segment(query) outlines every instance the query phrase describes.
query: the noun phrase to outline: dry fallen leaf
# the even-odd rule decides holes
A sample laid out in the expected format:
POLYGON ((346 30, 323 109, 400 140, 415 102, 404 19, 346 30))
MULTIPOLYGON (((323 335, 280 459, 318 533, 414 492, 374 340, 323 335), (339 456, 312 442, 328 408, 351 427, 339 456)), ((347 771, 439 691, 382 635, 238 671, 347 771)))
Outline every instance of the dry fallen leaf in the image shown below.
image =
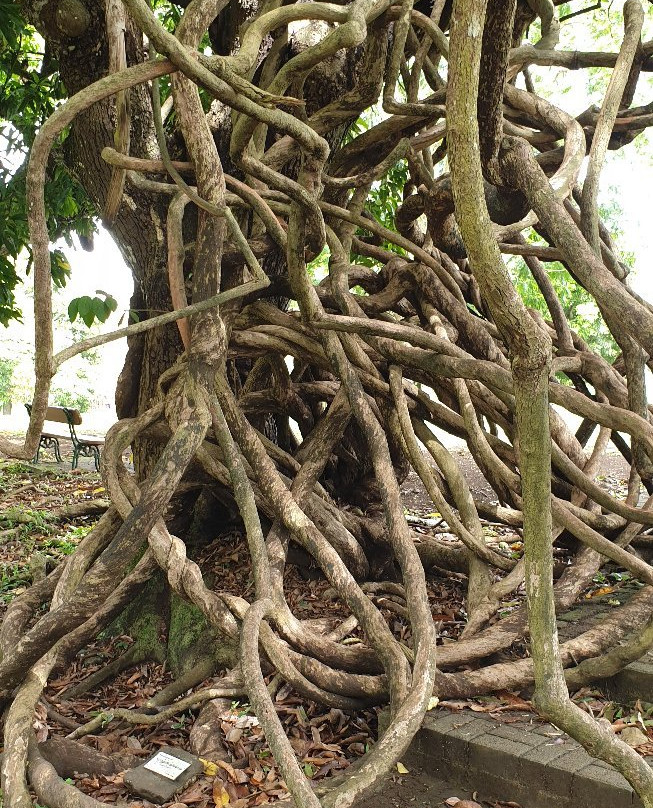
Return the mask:
POLYGON ((590 599, 595 597, 599 597, 603 595, 611 593, 614 591, 614 587, 609 586, 605 586, 591 592, 585 595, 585 599, 590 599))
POLYGON ((401 774, 408 774, 409 770, 405 767, 403 763, 399 762, 396 765, 397 771, 401 774))
POLYGON ((220 779, 216 778, 213 785, 213 798, 215 805, 219 808, 228 805, 230 801, 230 797, 224 786, 224 785, 220 779))
POLYGON ((232 765, 225 761, 217 760, 216 765, 221 768, 228 774, 230 778, 233 783, 237 783, 242 782, 241 776, 243 772, 235 770, 232 765))
POLYGON ((199 758, 199 759, 203 766, 205 776, 212 777, 217 775, 218 769, 217 765, 213 762, 209 760, 203 758, 199 758))
POLYGON ((207 799, 207 795, 202 790, 200 783, 196 783, 192 785, 179 796, 180 801, 187 805, 194 803, 203 802, 207 799))
POLYGON ((648 737, 637 727, 633 726, 627 726, 622 731, 620 735, 622 741, 634 748, 636 748, 645 744, 649 741, 648 737))
POLYGON ((497 697, 507 702, 511 706, 517 709, 522 709, 527 711, 532 710, 532 704, 528 701, 525 700, 515 693, 507 690, 501 690, 496 693, 497 697))

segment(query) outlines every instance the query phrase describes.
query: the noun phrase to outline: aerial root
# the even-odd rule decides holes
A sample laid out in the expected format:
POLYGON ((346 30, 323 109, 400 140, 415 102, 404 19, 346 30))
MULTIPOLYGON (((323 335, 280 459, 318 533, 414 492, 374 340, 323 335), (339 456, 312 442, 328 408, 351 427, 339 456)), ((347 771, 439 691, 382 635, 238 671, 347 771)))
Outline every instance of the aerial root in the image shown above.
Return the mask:
MULTIPOLYGON (((650 806, 649 787, 635 759, 574 715, 566 690, 624 665, 651 645, 650 586, 548 659, 541 649, 554 646, 555 611, 570 608, 608 559, 650 585, 653 567, 628 548, 651 544, 653 499, 639 505, 640 486, 653 487, 653 430, 642 377, 653 353, 653 313, 625 282, 627 273, 597 215, 596 191, 602 160, 614 132, 629 138, 652 122, 649 108, 629 109, 634 81, 653 46, 641 45, 641 65, 633 67, 642 25, 639 3, 627 0, 625 37, 618 55, 581 54, 555 49, 559 25, 550 0, 528 4, 542 19, 542 41, 512 49, 511 3, 489 3, 484 37, 466 36, 479 23, 472 2, 457 0, 449 39, 438 25, 444 4, 429 19, 407 3, 376 13, 371 3, 310 4, 311 16, 332 29, 257 87, 252 81, 263 40, 304 17, 308 4, 267 9, 251 21, 234 56, 206 57, 195 50, 211 21, 210 4, 191 3, 173 36, 143 0, 124 1, 133 19, 164 58, 125 68, 118 18, 111 17, 113 72, 60 106, 36 137, 26 180, 35 275, 37 374, 30 426, 22 448, 0 437, 0 450, 28 460, 38 444, 52 375, 65 360, 91 347, 177 321, 186 353, 160 377, 153 399, 138 416, 118 422, 107 435, 103 469, 112 505, 70 560, 11 602, 0 631, 0 692, 9 705, 5 721, 4 798, 10 808, 31 806, 25 771, 42 803, 57 808, 95 808, 97 802, 59 779, 34 742, 31 717, 51 673, 106 627, 156 570, 162 570, 172 590, 198 608, 221 638, 241 645, 241 665, 231 680, 170 703, 210 668, 168 686, 140 712, 111 709, 70 733, 71 738, 98 731, 107 720, 154 724, 186 708, 247 691, 296 803, 344 808, 386 773, 417 731, 431 696, 468 695, 536 683, 537 704, 598 754, 617 762, 650 806), (125 178, 167 207, 168 279, 174 310, 53 352, 49 242, 43 192, 51 147, 76 116, 113 94, 118 102, 116 148, 101 152, 113 171, 106 216, 117 217, 125 178), (390 701, 391 726, 348 779, 317 799, 283 733, 270 696, 282 680, 310 699, 344 710, 390 701), (212 587, 164 518, 173 496, 191 477, 219 491, 241 513, 255 589, 249 601, 212 587), (539 63, 574 67, 610 64, 615 71, 603 105, 576 118, 506 79, 539 63), (156 84, 152 100, 161 160, 130 157, 126 95, 130 87, 168 74, 188 161, 170 160, 156 84), (330 632, 320 633, 293 613, 283 591, 290 541, 320 570, 347 616, 330 632), (563 260, 584 298, 599 305, 617 362, 593 351, 571 326, 544 263, 563 260), (364 79, 309 116, 299 97, 309 72, 338 54, 371 53, 377 45, 384 53, 376 65, 365 61, 364 79), (466 583, 467 626, 456 642, 437 647, 425 570, 452 570, 466 583), (412 468, 422 482, 439 523, 424 539, 406 521, 399 486, 412 468), (198 85, 232 113, 230 160, 247 182, 226 175, 203 110, 198 85), (365 200, 400 159, 406 161, 402 193, 389 227, 377 220, 365 200), (492 665, 483 662, 525 636, 529 622, 524 604, 500 621, 496 613, 524 583, 530 608, 534 658, 492 665), (498 505, 474 497, 457 456, 438 439, 438 429, 465 440, 498 505), (387 119, 332 151, 324 136, 374 103, 381 94, 387 119), (626 500, 602 488, 596 476, 611 441, 630 468, 626 500), (162 454, 139 486, 121 462, 124 449, 145 438, 157 440, 162 454), (522 255, 539 309, 525 307, 503 265, 501 254, 522 255), (307 264, 328 245, 327 276, 313 285, 307 264), (483 93, 463 82, 486 48, 483 93), (192 244, 184 241, 188 202, 201 210, 192 244), (585 188, 575 188, 589 136, 593 138, 585 188), (495 541, 483 519, 487 518, 520 542, 495 541), (261 295, 298 301, 299 314, 273 305, 261 295), (218 289, 216 265, 243 281, 218 289), (281 255, 287 273, 269 278, 264 269, 281 255), (565 559, 564 572, 553 584, 553 549, 565 559), (277 445, 262 433, 272 421, 279 427, 277 445), (559 409, 583 420, 575 432, 559 409), (386 69, 386 45, 388 25, 395 31, 386 69), (183 275, 187 258, 193 257, 192 280, 183 275), (406 642, 392 628, 396 621, 406 627, 406 642), (438 165, 447 155, 452 173, 441 173, 438 165), (245 360, 252 366, 246 381, 238 368, 245 360), (446 79, 437 69, 442 58, 449 61, 446 79), (395 98, 401 76, 407 99, 395 98), (424 81, 432 94, 419 100, 424 81)), ((136 647, 68 693, 75 696, 138 659, 136 647)))

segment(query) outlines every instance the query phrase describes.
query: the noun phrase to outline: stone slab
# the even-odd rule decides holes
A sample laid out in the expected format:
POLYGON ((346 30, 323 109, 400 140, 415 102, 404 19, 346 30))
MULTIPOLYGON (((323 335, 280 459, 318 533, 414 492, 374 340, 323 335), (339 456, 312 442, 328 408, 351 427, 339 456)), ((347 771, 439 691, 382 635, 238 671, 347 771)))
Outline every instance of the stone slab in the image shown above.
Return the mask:
POLYGON ((544 735, 535 732, 532 726, 525 726, 521 725, 518 727, 511 725, 500 725, 492 728, 490 732, 493 736, 503 738, 533 747, 536 747, 546 743, 549 739, 544 735))
POLYGON ((584 748, 577 744, 573 744, 573 748, 570 744, 570 749, 566 755, 556 760, 556 768, 559 770, 567 771, 573 774, 581 771, 591 765, 593 758, 588 754, 584 748))
POLYGON ((181 749, 169 747, 163 747, 141 765, 126 772, 124 776, 125 785, 131 792, 155 804, 162 804, 170 801, 174 795, 178 793, 203 772, 203 765, 197 757, 181 749), (173 777, 175 773, 174 768, 170 769, 169 777, 146 768, 153 760, 163 754, 190 765, 185 770, 173 777))
POLYGON ((612 808, 616 804, 627 806, 632 804, 633 793, 628 783, 623 776, 610 767, 605 768, 594 762, 574 776, 572 781, 571 794, 578 808, 612 808), (605 784, 610 784, 612 788, 605 788, 605 784), (599 789, 595 789, 595 782, 599 785, 599 789), (618 795, 615 802, 615 793, 618 795))

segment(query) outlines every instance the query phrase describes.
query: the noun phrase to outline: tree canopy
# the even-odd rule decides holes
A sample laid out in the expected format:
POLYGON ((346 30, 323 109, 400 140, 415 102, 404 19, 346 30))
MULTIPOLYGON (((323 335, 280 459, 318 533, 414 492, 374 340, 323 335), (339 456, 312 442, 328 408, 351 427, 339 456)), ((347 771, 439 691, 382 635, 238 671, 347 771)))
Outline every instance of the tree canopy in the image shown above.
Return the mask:
MULTIPOLYGON (((71 356, 127 334, 130 352, 117 389, 118 421, 107 436, 102 472, 113 505, 64 566, 12 602, 0 630, 0 692, 10 704, 5 726, 4 789, 8 805, 29 805, 26 769, 40 800, 51 806, 89 804, 42 773, 29 719, 51 673, 112 622, 157 570, 212 630, 218 645, 240 648, 214 692, 247 694, 296 805, 349 806, 402 756, 434 696, 461 696, 534 685, 537 710, 624 774, 648 808, 653 807, 653 775, 641 756, 569 700, 569 691, 635 659, 652 644, 653 569, 644 555, 653 521, 653 442, 645 372, 653 354, 653 307, 630 288, 629 269, 600 213, 599 188, 607 152, 628 147, 653 121, 646 96, 653 57, 640 0, 607 9, 541 0, 263 2, 25 1, 2 22, 4 87, 21 86, 0 113, 11 124, 9 149, 29 149, 29 164, 4 174, 3 321, 16 316, 11 293, 18 253, 28 246, 35 283, 36 379, 30 425, 23 445, 0 438, 0 452, 27 460, 37 448, 54 373, 71 356), (52 239, 75 232, 87 240, 98 212, 134 274, 137 322, 52 353, 51 286, 64 271, 49 249, 52 239), (264 675, 272 671, 304 697, 345 711, 389 702, 389 727, 347 777, 322 790, 312 788, 280 723, 264 675), (601 626, 559 645, 555 613, 569 609, 608 562, 629 573, 645 586, 601 626), (208 582, 195 554, 207 531, 235 517, 246 536, 255 591, 245 599, 208 582), (290 547, 309 555, 350 615, 323 634, 290 608, 283 587, 290 547), (428 589, 434 575, 464 575, 467 623, 454 643, 439 645, 428 589), (411 469, 417 474, 453 540, 416 533, 405 516, 399 487, 411 469), (477 498, 438 430, 463 438, 496 499, 477 498), (604 489, 595 478, 611 442, 630 469, 625 500, 604 489), (584 71, 591 85, 584 110, 567 110, 561 72, 584 71), (482 518, 521 529, 523 552, 486 539, 482 518), (593 14, 596 44, 573 48, 572 30, 593 14), (404 630, 383 613, 375 593, 395 596, 404 630), (133 446, 137 476, 127 473, 121 454, 133 446), (553 548, 569 561, 554 581, 553 548), (520 605, 506 618, 497 615, 515 592, 520 605), (509 653, 528 634, 530 657, 509 653), (584 305, 592 327, 575 317, 584 305)), ((88 299, 69 312, 90 321, 94 306, 88 299)))

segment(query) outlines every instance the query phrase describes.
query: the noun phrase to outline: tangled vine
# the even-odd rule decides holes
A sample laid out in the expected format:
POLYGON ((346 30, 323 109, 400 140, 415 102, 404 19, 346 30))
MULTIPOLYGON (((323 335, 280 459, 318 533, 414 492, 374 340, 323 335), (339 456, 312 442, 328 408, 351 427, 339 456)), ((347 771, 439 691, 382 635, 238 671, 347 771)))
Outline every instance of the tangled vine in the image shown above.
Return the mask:
POLYGON ((653 355, 653 307, 633 292, 596 204, 605 150, 622 146, 652 123, 651 108, 631 106, 639 75, 653 69, 653 42, 640 41, 644 14, 640 0, 625 0, 623 42, 618 54, 559 50, 560 23, 552 0, 437 0, 426 8, 412 1, 262 3, 246 12, 237 47, 228 55, 207 55, 199 45, 226 2, 189 1, 173 34, 143 0, 106 0, 110 73, 71 97, 43 126, 32 149, 27 183, 35 279, 37 378, 29 430, 23 447, 0 441, 4 453, 29 459, 39 440, 52 376, 65 360, 87 348, 177 322, 185 351, 158 379, 158 393, 136 417, 120 420, 108 434, 102 469, 113 505, 65 565, 12 601, 0 630, 0 690, 7 707, 2 787, 9 808, 31 806, 27 777, 45 805, 91 808, 95 801, 57 778, 34 744, 32 714, 53 668, 76 653, 118 614, 156 569, 163 569, 173 590, 194 604, 223 636, 240 642, 240 669, 195 701, 246 692, 296 805, 346 808, 405 752, 433 697, 465 696, 535 684, 535 703, 543 714, 623 772, 649 808, 653 805, 653 776, 642 758, 570 701, 567 691, 622 668, 653 644, 653 569, 633 547, 649 544, 653 517, 653 430, 643 374, 653 355), (168 281, 173 310, 53 353, 49 252, 43 192, 49 153, 60 133, 92 105, 115 96, 116 139, 100 155, 112 169, 103 214, 113 222, 130 187, 166 201, 168 281), (390 702, 390 727, 347 777, 320 794, 306 779, 273 708, 263 671, 274 670, 301 695, 344 710, 390 702), (256 587, 253 602, 212 589, 164 520, 165 509, 191 467, 231 493, 245 527, 256 587), (310 554, 352 616, 331 634, 319 634, 291 612, 283 594, 284 570, 290 541, 310 554), (558 646, 554 613, 569 608, 608 560, 646 585, 600 625, 558 646), (603 104, 575 117, 534 93, 531 66, 613 69, 603 104), (600 356, 571 328, 545 266, 559 260, 597 305, 620 353, 613 363, 600 356), (457 642, 437 647, 425 578, 433 567, 466 576, 468 624, 457 642), (399 484, 412 466, 458 543, 415 535, 404 515, 399 484), (130 154, 130 89, 149 81, 159 156, 130 154), (433 426, 463 438, 500 504, 475 501, 454 455, 438 440, 433 426), (408 165, 402 199, 388 228, 369 211, 369 192, 400 159, 408 165), (411 647, 398 641, 370 595, 388 568, 397 571, 390 589, 411 625, 411 647), (625 501, 606 491, 594 478, 611 441, 631 467, 625 501), (522 255, 549 313, 547 318, 524 306, 501 255, 522 255), (518 561, 484 541, 481 516, 523 528, 525 555, 518 561), (160 457, 138 484, 122 465, 122 452, 146 435, 162 442, 160 457), (325 63, 349 78, 339 91, 309 104, 305 93, 314 70, 325 63), (124 31, 129 21, 148 39, 150 57, 128 67, 124 31), (562 536, 574 539, 574 558, 554 584, 552 547, 562 536), (529 632, 532 657, 499 663, 487 661, 529 632), (500 622, 495 619, 502 601, 525 583, 528 603, 500 622), (364 132, 344 137, 360 114, 379 102, 383 118, 364 132), (173 159, 164 123, 173 108, 186 159, 173 159), (217 109, 231 120, 228 150, 217 144, 210 122, 217 109), (328 250, 327 276, 313 284, 307 265, 328 250), (311 34, 287 57, 289 29, 301 23, 311 34), (171 96, 161 105, 158 79, 170 76, 171 96), (357 625, 366 641, 353 645, 340 642, 357 625), (583 419, 575 433, 560 415, 562 409, 583 419), (534 45, 524 39, 537 18, 542 36, 534 45), (360 501, 382 503, 382 512, 351 507, 360 501), (587 172, 582 187, 577 178, 587 156, 587 172), (264 428, 272 419, 277 440, 264 428))

